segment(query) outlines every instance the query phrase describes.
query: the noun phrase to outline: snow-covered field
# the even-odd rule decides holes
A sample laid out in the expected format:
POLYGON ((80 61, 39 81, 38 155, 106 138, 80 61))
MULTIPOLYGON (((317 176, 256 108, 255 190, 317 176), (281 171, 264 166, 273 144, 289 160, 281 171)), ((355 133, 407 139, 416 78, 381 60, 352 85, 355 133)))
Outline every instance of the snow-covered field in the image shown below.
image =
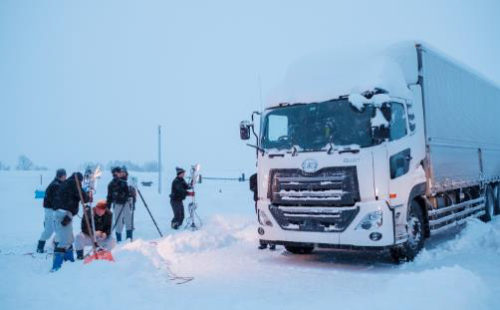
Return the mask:
MULTIPOLYGON (((39 182, 39 172, 0 172, 0 309, 219 309, 500 309, 500 218, 486 224, 473 220, 455 237, 444 237, 427 243, 426 249, 411 263, 393 266, 387 258, 365 253, 318 251, 311 255, 297 256, 289 254, 281 247, 274 251, 258 251, 254 209, 247 183, 206 181, 197 190, 198 207, 205 226, 199 231, 172 231, 169 227, 171 213, 167 193, 158 196, 155 185, 141 189, 165 237, 160 239, 144 207, 138 202, 136 214, 135 242, 120 244, 113 252, 116 262, 98 261, 85 266, 81 262, 65 263, 59 272, 49 273, 51 259, 42 255, 35 258, 22 254, 34 250, 42 227, 43 211, 40 200, 34 200, 34 191, 39 182), (195 280, 179 286, 168 279, 174 273, 180 276, 192 276, 195 280)), ((109 175, 99 182, 97 197, 104 198, 109 175)), ((155 175, 139 174, 139 180, 156 180, 155 175)), ((53 172, 44 173, 44 188, 52 177, 53 172)), ((76 233, 79 226, 79 218, 74 226, 76 233)))

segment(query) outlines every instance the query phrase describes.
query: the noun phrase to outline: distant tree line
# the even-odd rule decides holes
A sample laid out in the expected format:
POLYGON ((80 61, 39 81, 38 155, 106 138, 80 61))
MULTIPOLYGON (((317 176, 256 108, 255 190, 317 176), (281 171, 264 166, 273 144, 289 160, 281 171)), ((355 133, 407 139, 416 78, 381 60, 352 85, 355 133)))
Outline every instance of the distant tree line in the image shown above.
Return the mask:
POLYGON ((6 165, 1 162, 0 163, 0 171, 8 171, 10 170, 10 166, 6 165))
MULTIPOLYGON (((86 162, 80 165, 79 169, 83 171, 88 168, 94 170, 98 165, 103 169, 107 169, 109 170, 113 167, 120 166, 118 167, 126 166, 129 171, 146 172, 154 172, 158 171, 158 161, 151 161, 140 164, 134 163, 128 160, 127 161, 113 160, 104 165, 98 162, 86 162)), ((35 164, 30 158, 25 155, 20 155, 18 158, 17 165, 15 166, 15 170, 22 171, 45 171, 49 169, 45 166, 40 166, 35 164)), ((0 161, 0 171, 7 171, 11 170, 11 166, 7 165, 0 161)))
POLYGON ((124 161, 116 160, 112 160, 114 161, 109 161, 106 165, 96 162, 86 162, 79 166, 82 171, 88 168, 92 170, 99 166, 103 169, 111 170, 112 168, 117 166, 121 167, 125 166, 129 171, 144 172, 154 172, 158 171, 158 161, 152 161, 141 164, 134 163, 128 160, 124 161))
POLYGON ((44 166, 39 166, 34 164, 33 161, 26 156, 22 155, 18 157, 18 164, 17 162, 16 170, 23 171, 43 171, 48 170, 48 168, 44 166))

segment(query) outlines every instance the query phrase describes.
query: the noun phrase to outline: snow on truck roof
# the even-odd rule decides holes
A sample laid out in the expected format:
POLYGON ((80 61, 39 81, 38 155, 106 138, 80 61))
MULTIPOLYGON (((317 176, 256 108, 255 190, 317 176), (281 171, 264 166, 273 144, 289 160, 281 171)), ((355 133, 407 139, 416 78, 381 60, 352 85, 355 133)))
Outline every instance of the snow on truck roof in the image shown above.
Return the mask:
POLYGON ((300 103, 320 102, 335 99, 341 96, 346 96, 375 90, 377 88, 387 91, 391 96, 400 97, 409 97, 408 85, 418 83, 418 64, 416 42, 404 42, 384 48, 366 48, 349 51, 335 51, 316 53, 300 59, 289 67, 283 82, 268 97, 268 108, 275 107, 285 103, 289 104, 300 103))

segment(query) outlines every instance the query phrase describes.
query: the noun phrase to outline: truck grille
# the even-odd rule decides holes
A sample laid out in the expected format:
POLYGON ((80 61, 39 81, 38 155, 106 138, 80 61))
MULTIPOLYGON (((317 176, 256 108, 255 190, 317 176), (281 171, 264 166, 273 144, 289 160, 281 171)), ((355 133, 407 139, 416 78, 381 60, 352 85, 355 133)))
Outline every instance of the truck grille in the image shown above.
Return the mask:
POLYGON ((344 207, 340 208, 322 207, 292 207, 271 205, 269 208, 271 213, 282 229, 289 230, 319 232, 343 232, 353 220, 359 211, 359 207, 344 207))
POLYGON ((314 173, 306 173, 299 169, 281 169, 271 170, 270 175, 269 198, 274 205, 291 206, 353 206, 360 199, 356 168, 355 166, 349 166, 345 167, 336 167, 324 168, 314 173))

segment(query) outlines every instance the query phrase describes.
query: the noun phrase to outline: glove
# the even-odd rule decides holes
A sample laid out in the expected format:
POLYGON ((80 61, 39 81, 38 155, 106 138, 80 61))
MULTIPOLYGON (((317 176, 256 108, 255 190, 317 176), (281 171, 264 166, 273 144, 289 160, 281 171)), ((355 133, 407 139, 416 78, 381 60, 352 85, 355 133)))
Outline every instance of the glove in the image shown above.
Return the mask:
POLYGON ((66 214, 61 222, 62 226, 66 226, 72 221, 71 217, 70 217, 67 215, 66 214))
POLYGON ((195 196, 195 192, 189 192, 188 191, 187 196, 191 196, 194 197, 195 196))

